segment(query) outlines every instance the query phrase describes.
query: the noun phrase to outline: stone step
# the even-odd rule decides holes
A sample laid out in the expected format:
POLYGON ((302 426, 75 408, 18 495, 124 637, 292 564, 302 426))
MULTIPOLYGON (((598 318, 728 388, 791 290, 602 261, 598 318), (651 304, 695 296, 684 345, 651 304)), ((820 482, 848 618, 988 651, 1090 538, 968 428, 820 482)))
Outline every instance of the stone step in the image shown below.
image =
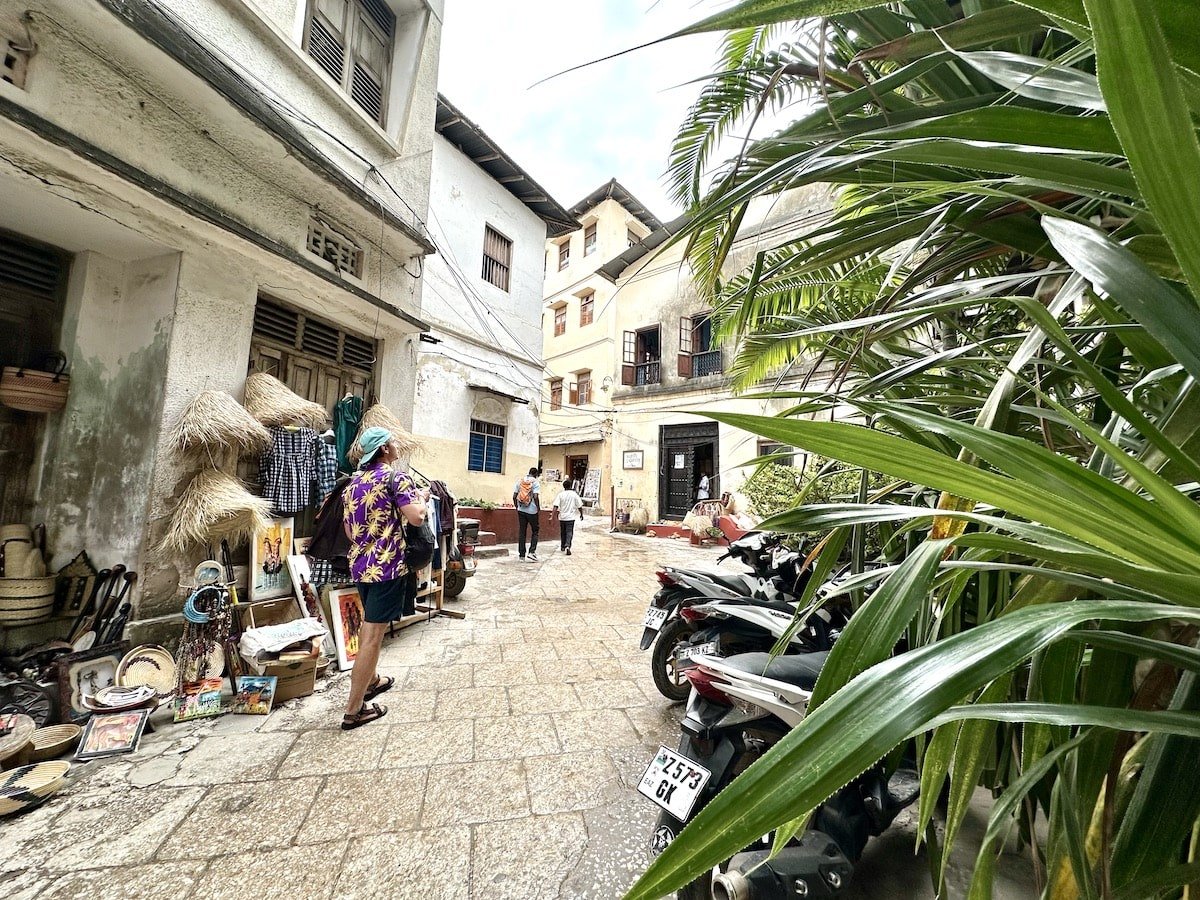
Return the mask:
POLYGON ((475 551, 474 556, 478 559, 485 559, 503 557, 509 555, 509 550, 507 547, 491 546, 486 547, 478 546, 475 551))
POLYGON ((480 531, 478 535, 479 541, 479 545, 487 547, 495 546, 498 542, 497 533, 486 531, 480 531))

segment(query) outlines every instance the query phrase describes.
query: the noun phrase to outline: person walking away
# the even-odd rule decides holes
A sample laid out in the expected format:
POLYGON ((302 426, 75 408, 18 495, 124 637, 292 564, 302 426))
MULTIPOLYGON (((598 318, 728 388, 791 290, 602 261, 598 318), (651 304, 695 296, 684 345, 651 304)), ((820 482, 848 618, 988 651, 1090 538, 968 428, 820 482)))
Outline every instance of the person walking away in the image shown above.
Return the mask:
POLYGON ((401 453, 390 431, 379 427, 367 428, 357 441, 362 452, 359 472, 354 473, 343 493, 343 524, 350 541, 349 561, 351 576, 361 594, 364 616, 342 729, 348 731, 385 716, 388 708, 369 701, 394 686, 395 678, 378 676, 376 670, 384 632, 390 623, 402 615, 406 578, 404 524, 421 525, 426 515, 424 499, 411 478, 395 464, 401 453))
POLYGON ((572 548, 574 529, 583 505, 582 499, 575 489, 573 480, 569 479, 563 482, 563 491, 556 497, 553 505, 554 509, 552 515, 557 515, 560 525, 560 541, 561 549, 567 555, 572 555, 572 548))
POLYGON ((538 467, 531 467, 527 475, 521 478, 514 487, 513 498, 518 517, 518 558, 537 561, 536 550, 539 535, 540 485, 538 478, 539 472, 538 467), (530 528, 530 538, 528 554, 526 552, 526 526, 530 528))

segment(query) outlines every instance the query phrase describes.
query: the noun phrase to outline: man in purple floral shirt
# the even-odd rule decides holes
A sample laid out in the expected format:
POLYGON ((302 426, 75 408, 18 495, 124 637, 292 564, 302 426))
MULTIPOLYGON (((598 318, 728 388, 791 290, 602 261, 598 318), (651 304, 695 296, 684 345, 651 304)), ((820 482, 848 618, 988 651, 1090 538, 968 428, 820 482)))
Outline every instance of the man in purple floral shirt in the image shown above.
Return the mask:
POLYGON ((377 676, 376 669, 383 636, 389 623, 401 617, 404 599, 405 554, 404 523, 420 525, 425 519, 424 499, 408 475, 393 465, 400 453, 390 431, 375 427, 366 430, 357 440, 363 454, 360 466, 343 492, 344 526, 351 543, 349 558, 351 575, 359 590, 364 608, 364 622, 360 634, 359 648, 352 674, 350 694, 341 728, 348 731, 384 716, 388 708, 369 701, 394 686, 394 678, 377 676))

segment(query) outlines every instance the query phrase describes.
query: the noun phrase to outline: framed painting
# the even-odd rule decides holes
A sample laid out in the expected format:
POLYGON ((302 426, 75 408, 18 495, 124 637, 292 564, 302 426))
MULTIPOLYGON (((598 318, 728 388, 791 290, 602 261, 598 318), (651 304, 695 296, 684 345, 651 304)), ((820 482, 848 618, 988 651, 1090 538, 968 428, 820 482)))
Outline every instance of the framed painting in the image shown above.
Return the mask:
MULTIPOLYGON (((294 554, 287 557, 287 565, 301 617, 317 618, 328 630, 330 626, 319 597, 318 587, 312 582, 311 562, 307 556, 294 554)), ((332 633, 328 632, 323 640, 322 651, 327 656, 334 656, 335 650, 332 633)))
POLYGON ((285 560, 288 555, 287 550, 293 547, 294 535, 294 518, 288 517, 271 519, 267 528, 255 534, 250 547, 250 600, 255 601, 285 597, 293 592, 285 560))
POLYGON ((88 721, 75 754, 77 760, 88 760, 113 755, 133 752, 137 747, 150 715, 149 709, 112 713, 97 713, 88 721))
POLYGON ((335 645, 337 654, 339 670, 345 671, 353 668, 359 650, 360 632, 365 618, 360 594, 356 587, 331 589, 329 594, 335 645))
POLYGON ((129 642, 123 641, 118 643, 103 645, 62 657, 57 663, 57 673, 60 713, 64 722, 79 722, 92 715, 92 711, 83 704, 83 697, 93 696, 101 689, 115 684, 117 669, 121 660, 129 649, 129 642))

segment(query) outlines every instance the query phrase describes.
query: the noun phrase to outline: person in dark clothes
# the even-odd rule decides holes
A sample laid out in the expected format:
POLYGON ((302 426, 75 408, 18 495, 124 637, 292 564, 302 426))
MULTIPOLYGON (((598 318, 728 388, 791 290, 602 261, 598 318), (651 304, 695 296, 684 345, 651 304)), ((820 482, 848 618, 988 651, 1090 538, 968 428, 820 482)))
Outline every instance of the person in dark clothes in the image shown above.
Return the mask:
POLYGON ((514 487, 513 498, 518 517, 518 558, 537 562, 536 550, 539 536, 540 486, 538 477, 540 470, 536 467, 531 467, 527 475, 521 478, 514 487), (526 550, 526 527, 530 528, 530 540, 527 554, 526 550))

